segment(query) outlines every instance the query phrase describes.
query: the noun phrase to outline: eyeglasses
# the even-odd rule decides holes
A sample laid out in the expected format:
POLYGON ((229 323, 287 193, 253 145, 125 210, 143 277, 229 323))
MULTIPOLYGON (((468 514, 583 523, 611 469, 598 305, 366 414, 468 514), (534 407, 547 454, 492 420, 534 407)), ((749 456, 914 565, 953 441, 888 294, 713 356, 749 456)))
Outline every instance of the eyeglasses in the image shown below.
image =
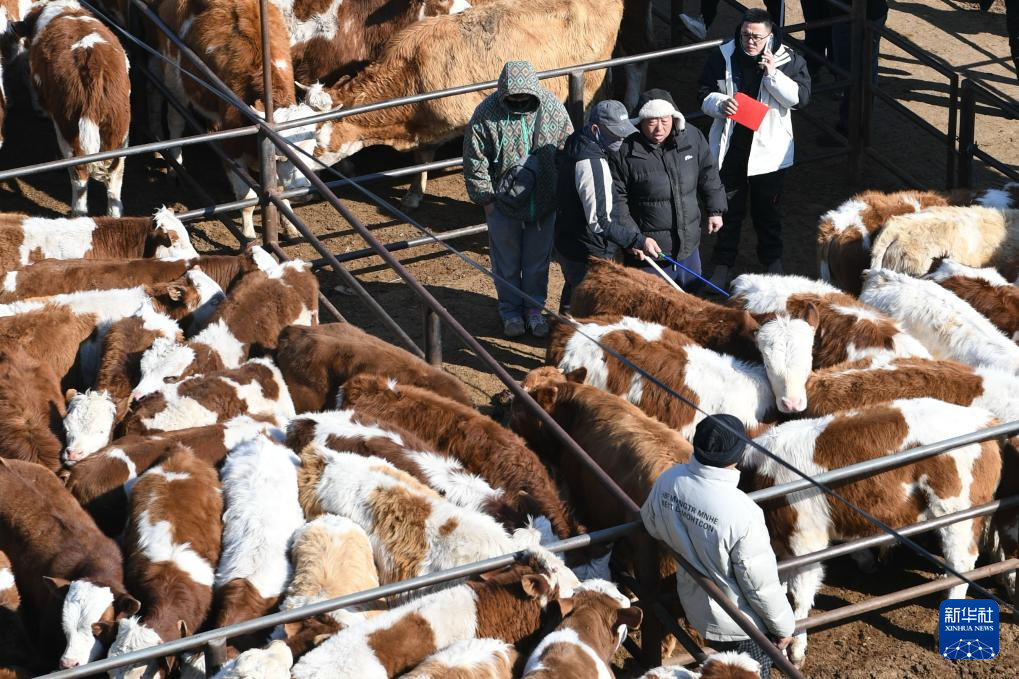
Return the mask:
POLYGON ((741 37, 748 42, 752 42, 756 43, 764 40, 771 36, 769 34, 763 35, 759 35, 751 33, 745 32, 741 32, 741 37))

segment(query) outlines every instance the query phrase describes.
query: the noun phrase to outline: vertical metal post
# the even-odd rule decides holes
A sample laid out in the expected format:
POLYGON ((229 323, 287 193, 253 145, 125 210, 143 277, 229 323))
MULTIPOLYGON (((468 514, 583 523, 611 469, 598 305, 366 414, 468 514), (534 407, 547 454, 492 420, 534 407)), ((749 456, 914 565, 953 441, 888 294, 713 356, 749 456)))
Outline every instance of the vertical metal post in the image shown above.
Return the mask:
MULTIPOLYGON (((276 166, 276 149, 271 140, 265 134, 259 134, 260 164, 260 174, 262 193, 260 202, 264 244, 269 245, 278 242, 279 217, 275 206, 268 198, 268 194, 275 190, 277 181, 276 166)), ((263 92, 263 104, 266 123, 271 125, 274 119, 271 41, 268 24, 268 0, 260 0, 259 5, 262 50, 263 92)))
POLYGON ((567 111, 575 129, 580 129, 584 122, 584 73, 579 71, 574 71, 569 74, 568 96, 567 103, 567 111))
POLYGON ((658 601, 660 586, 660 574, 658 564, 658 550, 654 542, 646 532, 639 531, 628 539, 633 543, 634 563, 634 573, 640 590, 638 594, 642 601, 647 601, 649 605, 645 607, 641 631, 641 640, 642 662, 649 668, 657 667, 662 664, 661 646, 666 634, 664 627, 652 609, 651 602, 658 601))
POLYGON ((863 61, 865 54, 870 51, 864 46, 866 14, 866 0, 852 0, 851 13, 851 55, 850 78, 852 84, 849 90, 850 97, 848 122, 849 128, 849 149, 848 180, 854 183, 859 180, 862 167, 862 160, 864 152, 864 103, 866 95, 864 79, 867 72, 866 65, 863 61))
POLYGON ((969 79, 964 79, 961 86, 960 99, 959 144, 957 182, 958 186, 965 188, 972 188, 972 177, 973 151, 975 147, 975 112, 976 96, 969 79))
POLYGON ((443 358, 441 332, 441 322, 437 313, 430 307, 426 307, 424 318, 424 346, 425 360, 433 366, 441 366, 443 362, 443 358))
POLYGON ((227 653, 225 640, 220 639, 209 643, 205 648, 204 656, 205 664, 205 673, 206 677, 212 677, 218 673, 227 660, 227 653))
POLYGON ((949 113, 947 133, 946 184, 946 189, 950 190, 956 187, 956 166, 958 154, 957 147, 958 113, 959 84, 957 75, 953 74, 949 83, 949 113))

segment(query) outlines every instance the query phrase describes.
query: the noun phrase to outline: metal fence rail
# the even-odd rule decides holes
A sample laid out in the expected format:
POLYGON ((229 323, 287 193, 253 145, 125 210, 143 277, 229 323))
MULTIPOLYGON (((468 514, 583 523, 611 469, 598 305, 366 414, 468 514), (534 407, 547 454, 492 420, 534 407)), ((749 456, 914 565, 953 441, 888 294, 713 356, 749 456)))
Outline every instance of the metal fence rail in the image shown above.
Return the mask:
MULTIPOLYGON (((80 667, 44 675, 52 679, 71 679, 202 648, 235 637, 355 605, 375 602, 385 597, 446 583, 507 565, 513 562, 513 555, 506 555, 336 598, 283 612, 275 613, 120 656, 96 661, 80 667)), ((844 482, 881 473, 961 446, 1019 433, 1019 420, 937 443, 891 454, 864 463, 830 471, 814 478, 824 483, 844 482)), ((894 537, 883 533, 779 562, 779 573, 786 573, 811 564, 894 542, 894 537)), ((1011 497, 956 512, 899 529, 902 535, 914 535, 947 525, 1019 506, 1019 497, 1011 497)), ((628 523, 559 541, 547 546, 551 552, 562 553, 616 540, 643 530, 642 521, 635 520, 628 523)), ((802 481, 795 481, 748 493, 749 497, 760 504, 785 498, 804 489, 802 481)), ((832 622, 838 610, 847 617, 892 604, 880 600, 870 608, 861 608, 866 602, 823 614, 826 625, 832 622)), ((920 586, 935 591, 953 586, 958 580, 942 578, 920 586), (948 579, 953 583, 940 588, 948 579)), ((996 572, 1014 570, 1017 564, 1015 559, 990 566, 996 572)), ((637 505, 627 496, 623 496, 633 512, 637 505)), ((803 629, 817 626, 809 621, 803 629)))

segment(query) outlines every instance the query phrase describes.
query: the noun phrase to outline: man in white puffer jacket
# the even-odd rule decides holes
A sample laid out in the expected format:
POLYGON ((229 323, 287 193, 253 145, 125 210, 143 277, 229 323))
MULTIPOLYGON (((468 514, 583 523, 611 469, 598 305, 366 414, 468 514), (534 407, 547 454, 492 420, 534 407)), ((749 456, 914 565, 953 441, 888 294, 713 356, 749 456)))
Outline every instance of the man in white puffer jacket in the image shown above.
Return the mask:
POLYGON ((727 194, 728 209, 711 258, 715 268, 711 282, 726 288, 737 256, 742 222, 749 206, 757 238, 757 258, 768 273, 782 273, 781 215, 779 209, 784 169, 793 164, 794 150, 791 109, 806 105, 810 94, 810 77, 803 57, 782 43, 780 31, 765 10, 753 9, 747 11, 737 29, 734 39, 720 45, 718 51, 709 54, 698 84, 698 94, 703 112, 714 119, 708 136, 709 144, 727 194), (738 111, 737 92, 767 105, 765 117, 756 132, 728 118, 738 111))
MULTIPOLYGON (((735 468, 744 453, 746 437, 742 423, 733 415, 716 415, 698 423, 693 441, 694 455, 689 463, 674 466, 659 477, 640 513, 649 535, 664 542, 688 561, 702 574, 711 578, 736 606, 747 615, 783 649, 790 642, 794 629, 794 615, 778 577, 777 568, 762 510, 737 487, 741 473, 735 468)), ((681 567, 677 574, 677 590, 688 621, 718 651, 734 650, 748 653, 761 664, 761 677, 770 677, 771 659, 681 567)))

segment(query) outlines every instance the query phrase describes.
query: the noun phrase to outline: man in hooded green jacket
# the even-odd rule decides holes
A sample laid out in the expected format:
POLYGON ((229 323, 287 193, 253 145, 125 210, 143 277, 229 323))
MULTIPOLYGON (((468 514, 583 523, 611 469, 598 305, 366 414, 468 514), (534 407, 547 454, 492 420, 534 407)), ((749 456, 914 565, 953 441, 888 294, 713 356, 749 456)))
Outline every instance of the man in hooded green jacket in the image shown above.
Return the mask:
MULTIPOLYGON (((562 102, 550 91, 541 87, 533 67, 526 61, 508 61, 499 78, 497 90, 483 101, 475 111, 465 133, 463 158, 466 187, 470 200, 484 207, 488 230, 493 272, 543 305, 547 295, 548 267, 553 243, 556 202, 556 153, 574 129, 562 102), (508 169, 523 164, 532 156, 526 166, 530 169, 533 188, 521 201, 510 201, 499 195, 500 179, 508 169)), ((518 337, 528 329, 536 337, 547 337, 549 327, 540 309, 505 284, 496 281, 498 308, 506 337, 518 337)))

